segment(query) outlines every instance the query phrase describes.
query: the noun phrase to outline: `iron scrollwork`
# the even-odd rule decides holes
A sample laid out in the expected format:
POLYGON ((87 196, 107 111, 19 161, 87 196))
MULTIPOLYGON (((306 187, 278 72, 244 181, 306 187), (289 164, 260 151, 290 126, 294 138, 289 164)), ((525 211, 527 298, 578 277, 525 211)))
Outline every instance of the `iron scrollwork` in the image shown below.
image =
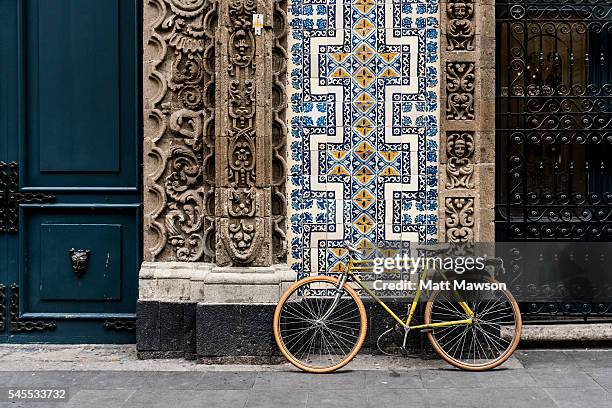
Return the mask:
POLYGON ((19 220, 19 205, 33 203, 47 203, 55 201, 55 197, 53 194, 43 193, 19 192, 19 168, 18 163, 14 162, 5 163, 0 161, 0 234, 8 233, 9 234, 14 234, 18 232, 19 220))
POLYGON ((134 332, 136 329, 136 325, 134 320, 106 320, 103 325, 106 330, 134 332))
POLYGON ((508 40, 500 54, 500 81, 497 93, 498 143, 503 149, 503 157, 497 185, 505 186, 498 202, 498 225, 505 238, 511 240, 547 240, 604 241, 612 239, 612 167, 609 159, 612 153, 612 72, 609 67, 609 45, 612 40, 612 5, 598 0, 549 4, 534 0, 525 1, 505 0, 497 3, 497 22, 508 40))
POLYGON ((10 318, 9 331, 12 333, 50 331, 56 330, 56 323, 51 321, 34 320, 24 319, 20 317, 19 302, 19 286, 14 283, 11 285, 10 312, 10 318))
MULTIPOLYGON (((505 40, 498 42, 498 82, 496 92, 497 145, 500 151, 497 175, 496 225, 498 240, 513 241, 555 242, 559 241, 612 242, 612 132, 612 71, 610 67, 610 45, 612 41, 612 3, 604 0, 572 0, 557 2, 547 2, 540 0, 500 0, 495 3, 498 32, 505 40)), ((571 291, 582 286, 574 272, 567 281, 540 283, 535 280, 538 275, 533 270, 539 263, 525 254, 514 259, 512 272, 517 278, 517 286, 524 288, 523 296, 532 299, 523 310, 532 314, 611 314, 610 304, 590 301, 591 295, 571 291)), ((553 258, 542 261, 542 269, 553 267, 560 269, 553 258)))

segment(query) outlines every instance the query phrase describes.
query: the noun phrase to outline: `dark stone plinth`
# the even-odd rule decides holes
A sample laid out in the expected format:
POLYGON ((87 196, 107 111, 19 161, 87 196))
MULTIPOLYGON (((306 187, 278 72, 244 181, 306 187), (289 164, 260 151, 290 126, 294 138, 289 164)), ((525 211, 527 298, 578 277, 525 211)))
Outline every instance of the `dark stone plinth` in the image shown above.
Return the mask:
POLYGON ((137 307, 137 317, 136 332, 138 357, 142 359, 155 358, 180 358, 195 359, 195 303, 181 302, 169 302, 146 300, 139 300, 137 307))
MULTIPOLYGON (((166 302, 142 300, 138 302, 137 331, 137 349, 139 358, 177 358, 196 359, 204 363, 232 363, 246 361, 270 364, 282 361, 274 339, 272 325, 275 305, 267 304, 210 304, 186 302, 166 302)), ((375 302, 364 301, 368 317, 368 331, 362 352, 375 354, 379 352, 376 345, 377 338, 389 328, 395 325, 395 321, 375 302)), ((425 335, 417 332, 409 335, 407 346, 410 352, 431 352, 425 335)), ((387 302, 388 306, 404 319, 407 314, 408 305, 404 302, 387 302)), ((416 313, 417 319, 421 319, 422 310, 418 309, 416 313)))
POLYGON ((255 356, 267 357, 279 354, 273 335, 272 325, 275 305, 265 304, 207 304, 199 303, 197 307, 196 328, 197 353, 199 357, 255 356))

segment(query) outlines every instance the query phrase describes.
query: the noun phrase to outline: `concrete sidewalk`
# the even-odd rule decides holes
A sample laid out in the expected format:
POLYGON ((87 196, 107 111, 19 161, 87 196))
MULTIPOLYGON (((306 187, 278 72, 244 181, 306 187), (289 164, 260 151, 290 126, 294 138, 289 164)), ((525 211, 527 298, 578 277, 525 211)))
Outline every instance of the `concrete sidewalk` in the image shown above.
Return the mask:
POLYGON ((519 351, 500 369, 484 373, 471 373, 455 370, 437 359, 397 358, 361 355, 343 371, 334 374, 316 375, 302 373, 285 364, 272 366, 224 365, 205 365, 179 360, 136 360, 134 347, 128 346, 21 346, 0 346, 0 379, 4 392, 9 388, 68 388, 70 399, 67 403, 49 402, 30 402, 0 403, 0 407, 176 407, 180 408, 305 407, 377 407, 513 407, 612 407, 612 350, 533 350, 519 351))

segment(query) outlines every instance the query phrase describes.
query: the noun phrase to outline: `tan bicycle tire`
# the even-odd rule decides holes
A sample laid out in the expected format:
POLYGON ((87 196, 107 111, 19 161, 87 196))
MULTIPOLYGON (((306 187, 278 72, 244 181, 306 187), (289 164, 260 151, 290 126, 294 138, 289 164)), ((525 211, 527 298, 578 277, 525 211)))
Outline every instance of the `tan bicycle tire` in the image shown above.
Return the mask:
MULTIPOLYGON (((497 367, 505 362, 514 352, 519 344, 522 328, 522 320, 519 307, 516 301, 512 295, 507 289, 503 291, 512 305, 515 316, 517 317, 515 335, 510 346, 503 355, 487 364, 479 365, 472 365, 464 364, 448 355, 438 344, 433 335, 433 330, 427 333, 429 341, 436 353, 445 361, 453 366, 466 371, 486 371, 497 367)), ((431 314, 434 300, 440 291, 433 291, 426 304, 424 321, 426 325, 431 323, 431 314)))
POLYGON ((367 330, 367 318, 364 305, 356 291, 347 284, 343 287, 356 303, 360 314, 360 333, 356 343, 352 351, 341 361, 333 366, 321 368, 311 367, 302 363, 294 358, 286 349, 282 340, 279 334, 279 327, 280 315, 283 305, 292 293, 300 286, 306 283, 317 281, 325 281, 337 284, 339 279, 327 276, 317 276, 306 278, 296 282, 289 288, 285 292, 281 297, 275 310, 273 324, 274 336, 277 346, 285 358, 296 367, 304 371, 312 373, 330 373, 343 367, 351 361, 359 352, 364 342, 367 330))

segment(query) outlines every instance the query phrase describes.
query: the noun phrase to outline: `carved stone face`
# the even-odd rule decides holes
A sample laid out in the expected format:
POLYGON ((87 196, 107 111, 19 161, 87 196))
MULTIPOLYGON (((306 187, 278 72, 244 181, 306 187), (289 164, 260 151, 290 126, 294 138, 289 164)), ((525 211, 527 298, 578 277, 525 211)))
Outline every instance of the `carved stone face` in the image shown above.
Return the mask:
POLYGON ((468 17, 468 13, 467 6, 465 3, 459 2, 460 3, 455 3, 452 8, 453 10, 453 16, 457 19, 463 19, 468 17))
POLYGON ((462 139, 457 139, 454 144, 453 149, 454 155, 459 158, 463 158, 465 156, 466 152, 466 144, 464 140, 462 139))

